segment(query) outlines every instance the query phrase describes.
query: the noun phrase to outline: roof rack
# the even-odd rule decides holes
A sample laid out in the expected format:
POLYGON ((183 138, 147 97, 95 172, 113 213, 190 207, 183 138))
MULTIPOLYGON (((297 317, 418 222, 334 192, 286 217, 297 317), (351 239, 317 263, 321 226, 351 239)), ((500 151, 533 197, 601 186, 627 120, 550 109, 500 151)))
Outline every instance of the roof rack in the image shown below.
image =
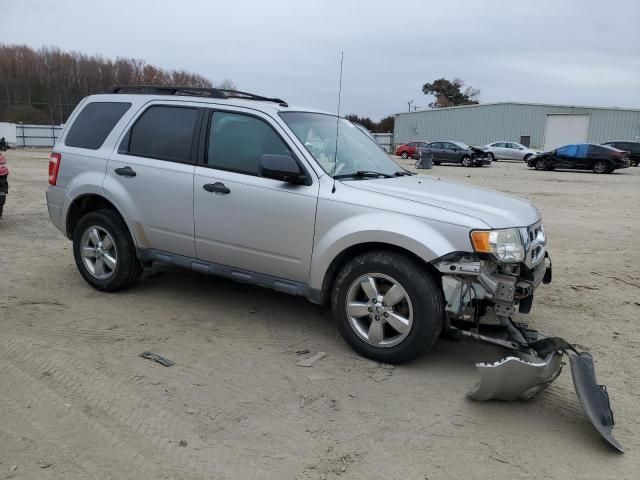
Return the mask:
POLYGON ((166 86, 162 85, 116 85, 107 89, 105 93, 110 94, 132 93, 147 94, 181 95, 186 96, 200 96, 223 99, 235 98, 247 100, 263 101, 277 103, 281 106, 287 107, 288 105, 285 101, 278 98, 271 98, 235 90, 199 87, 166 86))

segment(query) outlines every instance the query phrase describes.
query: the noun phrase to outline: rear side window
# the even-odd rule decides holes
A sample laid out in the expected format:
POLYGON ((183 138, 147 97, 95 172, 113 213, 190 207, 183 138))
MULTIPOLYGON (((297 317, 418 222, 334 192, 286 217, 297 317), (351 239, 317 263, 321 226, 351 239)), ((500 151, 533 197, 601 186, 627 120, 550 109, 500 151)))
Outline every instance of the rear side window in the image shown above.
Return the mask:
POLYGON ((93 102, 86 105, 76 118, 67 135, 65 141, 65 145, 75 147, 96 150, 100 148, 115 125, 122 117, 127 110, 131 107, 131 103, 117 102, 93 102))
POLYGON ((121 148, 121 153, 138 156, 180 162, 190 162, 192 142, 199 111, 195 108, 166 106, 151 106, 138 119, 125 139, 121 148))
POLYGON ((258 118, 241 114, 222 112, 214 112, 211 124, 207 157, 207 163, 210 167, 252 175, 259 175, 259 169, 260 159, 263 154, 270 154, 291 155, 291 151, 273 128, 264 121, 258 118))

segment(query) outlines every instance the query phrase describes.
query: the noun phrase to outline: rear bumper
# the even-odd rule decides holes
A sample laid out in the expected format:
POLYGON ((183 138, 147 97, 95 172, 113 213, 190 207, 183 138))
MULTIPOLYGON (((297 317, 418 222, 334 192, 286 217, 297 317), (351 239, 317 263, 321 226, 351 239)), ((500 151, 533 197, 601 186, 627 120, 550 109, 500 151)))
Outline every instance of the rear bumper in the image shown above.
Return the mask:
POLYGON ((53 186, 49 186, 46 192, 46 200, 50 219, 54 226, 66 235, 66 227, 63 215, 63 207, 67 198, 66 190, 63 188, 53 186))
POLYGON ((4 205, 8 191, 8 176, 6 175, 2 175, 4 176, 0 176, 0 206, 4 205))

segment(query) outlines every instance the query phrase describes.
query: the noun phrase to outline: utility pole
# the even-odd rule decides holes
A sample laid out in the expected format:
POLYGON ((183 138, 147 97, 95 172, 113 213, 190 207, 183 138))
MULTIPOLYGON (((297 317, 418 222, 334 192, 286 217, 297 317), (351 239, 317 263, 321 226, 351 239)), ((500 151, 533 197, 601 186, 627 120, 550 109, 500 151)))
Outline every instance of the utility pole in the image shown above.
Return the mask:
POLYGON ((415 100, 409 100, 407 101, 408 105, 408 111, 411 112, 411 107, 414 101, 415 100))

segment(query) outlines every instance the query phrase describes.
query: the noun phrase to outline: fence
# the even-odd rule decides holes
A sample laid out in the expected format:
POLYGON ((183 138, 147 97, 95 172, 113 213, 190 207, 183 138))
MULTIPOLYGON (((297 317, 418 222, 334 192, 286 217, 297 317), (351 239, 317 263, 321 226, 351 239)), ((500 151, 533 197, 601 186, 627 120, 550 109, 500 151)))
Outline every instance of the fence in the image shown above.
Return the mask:
POLYGON ((49 126, 43 125, 30 125, 16 124, 16 147, 53 147, 57 139, 60 135, 64 125, 53 125, 49 126))
POLYGON ((372 135, 382 148, 389 153, 393 153, 392 149, 393 135, 392 133, 372 133, 372 135))

